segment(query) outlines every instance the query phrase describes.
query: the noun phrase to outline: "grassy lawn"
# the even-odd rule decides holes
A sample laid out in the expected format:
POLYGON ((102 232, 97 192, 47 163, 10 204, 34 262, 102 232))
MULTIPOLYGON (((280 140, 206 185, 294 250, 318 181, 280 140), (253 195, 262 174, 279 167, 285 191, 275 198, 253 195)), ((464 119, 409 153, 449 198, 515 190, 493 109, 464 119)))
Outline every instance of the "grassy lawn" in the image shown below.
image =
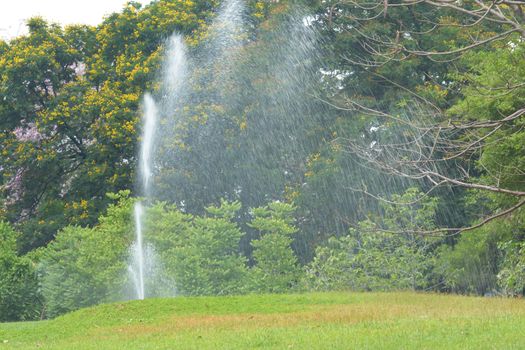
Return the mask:
POLYGON ((445 295, 405 293, 315 293, 294 295, 256 295, 250 296, 153 299, 103 305, 78 311, 50 321, 0 324, 0 349, 250 349, 525 349, 525 299, 480 298, 445 295))

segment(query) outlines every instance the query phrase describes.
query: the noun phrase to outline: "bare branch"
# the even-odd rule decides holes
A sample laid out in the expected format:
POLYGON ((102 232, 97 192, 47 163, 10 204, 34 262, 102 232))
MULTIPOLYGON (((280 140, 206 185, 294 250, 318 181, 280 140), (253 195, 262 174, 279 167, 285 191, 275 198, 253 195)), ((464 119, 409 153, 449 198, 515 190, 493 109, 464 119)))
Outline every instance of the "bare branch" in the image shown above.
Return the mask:
MULTIPOLYGON (((428 236, 435 235, 442 236, 448 232, 453 232, 453 234, 448 236, 456 235, 460 233, 473 230, 481 227, 492 221, 503 217, 511 214, 515 211, 521 207, 525 205, 525 198, 513 206, 507 209, 502 211, 486 217, 482 220, 476 224, 471 226, 460 228, 440 228, 433 230, 402 230, 398 231, 392 230, 388 230, 380 228, 375 228, 368 230, 371 232, 381 232, 395 234, 411 234, 430 235, 428 236)), ((363 227, 358 229, 363 230, 363 227)))

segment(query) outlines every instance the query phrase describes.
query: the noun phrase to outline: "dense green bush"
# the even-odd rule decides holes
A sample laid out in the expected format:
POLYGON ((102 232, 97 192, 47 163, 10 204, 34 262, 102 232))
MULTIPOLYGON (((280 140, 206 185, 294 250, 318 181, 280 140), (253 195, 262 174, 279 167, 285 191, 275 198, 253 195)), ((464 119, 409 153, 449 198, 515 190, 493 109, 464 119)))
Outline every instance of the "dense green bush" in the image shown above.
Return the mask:
POLYGON ((242 206, 239 202, 230 203, 222 201, 220 206, 211 206, 206 208, 207 216, 194 216, 182 213, 177 208, 161 204, 154 207, 148 211, 148 223, 145 231, 149 233, 149 239, 160 258, 160 262, 165 270, 165 277, 175 285, 177 294, 188 295, 219 295, 241 293, 245 290, 246 270, 246 259, 240 254, 239 245, 243 233, 235 222, 236 214, 242 206))
POLYGON ((292 205, 279 202, 273 202, 264 207, 253 209, 253 219, 249 225, 260 232, 260 238, 252 241, 252 245, 254 249, 253 256, 255 264, 250 270, 252 287, 255 291, 260 292, 282 293, 292 290, 297 286, 301 272, 297 262, 297 258, 294 253, 291 246, 293 240, 292 236, 297 230, 294 225, 294 218, 293 216, 295 209, 292 205))
POLYGON ((253 219, 249 225, 260 233, 260 238, 252 241, 254 266, 247 268, 247 258, 240 253, 240 241, 244 235, 235 221, 242 204, 238 202, 231 203, 222 201, 220 206, 211 206, 206 209, 207 214, 203 216, 196 216, 184 213, 175 207, 160 203, 148 209, 146 229, 148 241, 154 248, 165 273, 163 280, 176 286, 176 293, 184 295, 212 295, 235 294, 250 292, 285 292, 296 286, 300 276, 300 270, 297 264, 297 259, 290 246, 293 240, 292 235, 297 231, 293 224, 294 207, 284 203, 274 202, 265 207, 253 209, 253 219))
MULTIPOLYGON (((249 224, 255 235, 251 242, 253 249, 250 262, 241 252, 240 243, 244 233, 236 223, 242 203, 222 201, 219 206, 209 206, 203 216, 187 214, 174 206, 163 203, 149 204, 145 217, 145 240, 157 270, 148 272, 148 296, 241 294, 251 292, 278 293, 305 288, 315 290, 384 290, 441 288, 464 293, 484 293, 498 290, 511 295, 522 294, 525 283, 523 248, 519 243, 523 225, 522 216, 516 215, 512 219, 492 223, 474 231, 462 234, 455 245, 444 245, 442 239, 420 234, 433 229, 436 200, 410 188, 404 195, 393 196, 381 206, 382 216, 362 221, 345 236, 331 239, 323 246, 317 248, 315 258, 302 271, 291 245, 297 231, 294 218, 295 208, 291 204, 276 202, 251 210, 252 218, 249 224)), ((98 226, 91 228, 71 226, 64 228, 49 246, 41 251, 39 267, 42 291, 48 316, 52 317, 68 311, 98 303, 126 298, 125 289, 131 285, 127 267, 134 229, 132 217, 133 199, 129 198, 129 191, 109 196, 119 202, 110 207, 98 226)), ((6 266, 2 271, 3 286, 17 286, 17 290, 2 294, 14 296, 8 300, 4 297, 2 306, 11 309, 10 319, 26 319, 35 317, 34 305, 23 301, 33 299, 38 290, 30 260, 15 255, 16 236, 4 223, 1 262, 6 266), (22 276, 14 282, 14 276, 22 276)))
POLYGON ((428 198, 423 198, 421 193, 414 189, 410 189, 402 196, 393 196, 392 200, 399 205, 383 204, 384 217, 375 221, 382 222, 385 227, 381 227, 369 220, 360 222, 357 229, 350 229, 349 235, 339 238, 331 238, 327 245, 316 249, 316 255, 314 259, 306 268, 306 284, 311 288, 317 290, 328 290, 341 289, 364 290, 421 289, 429 287, 431 283, 431 272, 434 265, 434 253, 436 240, 421 235, 415 232, 432 229, 432 219, 436 206, 435 200, 428 198), (405 203, 415 203, 410 205, 405 203))
MULTIPOLYGON (((251 261, 241 253, 240 242, 244 235, 237 222, 242 203, 222 201, 219 206, 209 206, 203 216, 187 214, 176 207, 165 203, 150 204, 145 215, 145 242, 156 270, 148 272, 148 296, 241 294, 250 292, 281 293, 304 288, 314 290, 391 290, 408 289, 417 290, 439 288, 464 293, 484 293, 496 291, 512 295, 522 294, 525 286, 525 248, 520 244, 523 231, 523 213, 519 211, 509 220, 495 221, 478 229, 462 234, 454 245, 443 244, 443 239, 422 235, 421 231, 432 231, 436 200, 410 188, 404 195, 390 197, 391 202, 382 204, 382 216, 362 221, 345 236, 332 238, 324 245, 317 248, 315 258, 302 271, 292 247, 296 232, 293 205, 276 201, 251 210, 252 218, 249 225, 253 230, 251 261)), ((129 197, 129 192, 109 195, 115 202, 94 228, 67 226, 47 248, 38 251, 40 282, 36 277, 31 259, 16 255, 16 233, 6 224, 0 223, 0 309, 3 320, 23 320, 37 318, 45 309, 45 316, 51 317, 86 306, 126 298, 131 282, 127 269, 134 232, 132 209, 135 200, 129 197)))
POLYGON ((493 294, 498 293, 513 295, 522 295, 525 290, 525 265, 523 241, 523 235, 525 234, 524 211, 520 209, 509 218, 493 221, 477 229, 463 232, 454 246, 440 246, 440 253, 435 270, 443 276, 444 285, 448 290, 459 293, 493 294))
POLYGON ((100 218, 100 224, 93 228, 85 228, 74 226, 69 226, 59 232, 54 241, 44 249, 39 268, 41 275, 42 292, 45 297, 47 316, 52 317, 69 311, 103 302, 113 301, 121 299, 126 280, 126 264, 130 239, 131 225, 131 206, 133 201, 127 197, 129 192, 111 196, 120 202, 109 207, 106 215, 100 218))
POLYGON ((36 274, 33 263, 29 258, 22 256, 18 256, 16 248, 17 233, 6 223, 0 221, 0 321, 9 321, 30 320, 38 318, 41 312, 41 297, 36 274))
POLYGON ((504 258, 497 276, 498 282, 498 286, 503 294, 515 296, 520 295, 525 295, 525 242, 518 242, 510 240, 499 245, 499 247, 502 251, 504 255, 504 258))
POLYGON ((525 212, 522 208, 510 216, 492 221, 478 228, 461 233, 453 246, 444 245, 439 248, 439 257, 436 263, 435 270, 441 277, 446 290, 458 293, 475 294, 490 294, 523 295, 525 291, 525 265, 523 240, 525 235, 525 212))
POLYGON ((499 267, 499 271, 497 276, 498 280, 498 286, 504 294, 513 295, 525 295, 525 244, 524 240, 525 236, 525 211, 523 208, 515 212, 509 219, 499 224, 500 226, 504 226, 500 231, 503 237, 511 237, 498 243, 498 249, 502 252, 503 258, 499 267))
MULTIPOLYGON (((293 225, 293 206, 277 202, 253 210, 254 216, 250 226, 260 232, 261 237, 253 241, 254 266, 249 269, 247 258, 240 253, 240 241, 244 234, 236 222, 238 212, 241 208, 241 203, 221 201, 220 206, 211 206, 206 208, 207 215, 199 216, 187 214, 173 206, 162 203, 153 204, 145 211, 145 245, 156 268, 149 272, 147 286, 149 296, 184 295, 213 295, 236 294, 251 292, 286 292, 297 285, 301 272, 294 254, 290 246, 296 229, 293 225)), ((47 316, 52 317, 84 306, 126 298, 125 289, 130 286, 130 279, 126 270, 134 229, 131 218, 133 200, 128 197, 129 192, 111 196, 119 203, 109 207, 107 214, 99 219, 100 224, 93 228, 69 226, 62 230, 48 247, 43 250, 39 268, 43 293, 46 302, 47 316)))
POLYGON ((429 286, 429 272, 432 268, 433 259, 431 247, 431 242, 415 235, 409 235, 367 230, 363 222, 361 226, 362 232, 352 229, 349 235, 341 238, 332 238, 327 246, 318 248, 314 260, 308 265, 306 277, 309 286, 316 290, 340 290, 344 289, 359 290, 371 290, 423 289, 429 286))
POLYGON ((443 287, 447 290, 458 293, 474 294, 483 294, 495 289, 497 285, 498 261, 501 260, 501 253, 498 249, 497 244, 497 237, 498 233, 485 228, 483 229, 462 233, 457 243, 453 246, 443 245, 439 250, 439 256, 436 266, 436 272, 442 276, 443 283, 443 287))

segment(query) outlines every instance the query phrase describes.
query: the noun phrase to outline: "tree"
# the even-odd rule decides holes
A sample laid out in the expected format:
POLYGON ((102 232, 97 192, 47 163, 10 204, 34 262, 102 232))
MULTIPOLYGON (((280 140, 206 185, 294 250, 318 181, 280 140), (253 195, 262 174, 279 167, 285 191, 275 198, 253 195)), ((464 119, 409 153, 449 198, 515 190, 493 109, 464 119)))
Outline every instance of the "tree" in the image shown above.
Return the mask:
POLYGON ((54 317, 63 313, 100 303, 121 300, 124 294, 125 287, 128 283, 126 269, 133 229, 131 217, 131 209, 133 201, 129 196, 129 191, 110 195, 113 200, 118 200, 117 204, 109 205, 107 215, 100 218, 100 224, 94 228, 74 226, 68 226, 61 230, 51 244, 44 249, 39 264, 39 269, 43 295, 45 299, 46 316, 54 317))
POLYGON ((436 273, 442 276, 444 290, 460 293, 494 294, 513 295, 523 295, 525 283, 523 271, 523 234, 524 230, 523 217, 523 208, 515 211, 506 218, 493 221, 460 236, 454 246, 445 245, 439 248, 439 255, 436 265, 436 273))
POLYGON ((5 222, 0 222, 0 321, 24 321, 38 319, 41 313, 42 303, 42 297, 39 290, 39 285, 34 265, 28 257, 18 256, 16 246, 17 233, 5 222))
MULTIPOLYGON (((363 166, 385 176, 397 176, 421 185, 425 192, 438 191, 442 187, 463 189, 462 193, 481 190, 485 197, 500 197, 498 205, 482 210, 483 218, 475 227, 509 214, 524 204, 523 171, 519 149, 523 111, 520 99, 523 89, 520 66, 510 63, 520 57, 524 29, 523 4, 510 1, 495 2, 469 1, 459 4, 446 1, 425 1, 380 2, 348 1, 340 3, 328 3, 316 19, 319 27, 332 33, 334 45, 340 54, 338 71, 346 73, 344 89, 326 103, 354 118, 367 116, 370 121, 360 134, 333 140, 363 166), (503 156, 496 165, 489 163, 493 155, 503 156), (503 78, 497 77, 495 67, 502 68, 503 78), (501 139, 509 140, 499 146, 493 146, 501 139)), ((446 223, 435 231, 452 232, 472 228, 464 221, 460 227, 446 223)), ((355 190, 367 196, 378 197, 372 186, 358 186, 355 190)))
POLYGON ((140 97, 145 89, 155 85, 166 38, 176 31, 197 38, 206 25, 205 19, 212 14, 215 2, 201 2, 162 0, 143 8, 139 3, 129 2, 120 13, 112 14, 97 28, 86 26, 73 26, 63 29, 40 18, 28 20, 29 34, 0 44, 0 89, 3 97, 0 101, 0 141, 2 145, 0 161, 0 175, 3 210, 7 219, 18 226, 23 233, 19 242, 21 250, 25 252, 50 242, 58 230, 68 225, 94 226, 110 202, 104 194, 133 187, 140 97))
POLYGON ((291 248, 291 244, 293 240, 292 235, 298 231, 293 225, 294 221, 293 217, 293 213, 295 209, 292 205, 279 202, 272 202, 265 207, 261 207, 253 209, 253 217, 250 226, 258 231, 261 237, 252 241, 254 266, 251 269, 251 279, 255 290, 259 292, 281 293, 292 290, 297 287, 300 275, 300 270, 297 262, 297 258, 291 248))
POLYGON ((220 206, 207 206, 205 216, 194 216, 184 213, 172 206, 160 204, 150 209, 147 216, 148 220, 145 232, 149 233, 149 240, 160 258, 159 261, 172 288, 171 292, 184 295, 215 295, 238 294, 246 291, 246 262, 239 249, 240 240, 244 234, 239 228, 235 221, 237 213, 241 208, 240 202, 231 202, 221 201, 220 206))
POLYGON ((437 201, 432 198, 427 198, 416 203, 415 199, 422 194, 416 188, 410 188, 402 195, 393 195, 392 201, 405 203, 402 207, 386 203, 382 203, 383 217, 361 221, 355 228, 351 228, 349 234, 340 238, 332 237, 325 246, 317 247, 314 259, 306 268, 306 285, 315 290, 385 290, 408 289, 417 290, 432 287, 432 271, 435 259, 435 250, 441 241, 416 234, 420 230, 432 230, 437 201))

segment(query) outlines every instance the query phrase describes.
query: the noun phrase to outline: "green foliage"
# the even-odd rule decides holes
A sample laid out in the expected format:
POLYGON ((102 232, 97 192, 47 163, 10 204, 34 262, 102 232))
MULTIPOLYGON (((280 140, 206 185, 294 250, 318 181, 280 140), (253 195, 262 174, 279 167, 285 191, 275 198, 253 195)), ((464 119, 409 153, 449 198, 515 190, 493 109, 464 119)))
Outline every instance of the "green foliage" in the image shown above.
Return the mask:
POLYGON ((525 295, 525 243, 522 241, 508 241, 499 244, 498 248, 504 253, 504 258, 497 276, 498 280, 498 285, 501 289, 502 293, 506 295, 519 296, 525 295))
MULTIPOLYGON (((512 39, 508 45, 499 45, 490 51, 471 52, 462 59, 463 63, 466 67, 464 72, 451 73, 455 85, 461 83, 466 86, 462 89, 462 98, 449 109, 449 114, 461 120, 474 120, 479 121, 500 120, 515 113, 520 113, 525 101, 525 86, 521 83, 525 77, 525 70, 520 63, 525 53, 525 45, 518 39, 512 39)), ((483 147, 477 155, 475 165, 480 173, 479 180, 482 184, 499 186, 511 190, 525 190, 522 171, 525 167, 525 134, 523 130, 524 122, 523 118, 517 118, 493 130, 489 128, 481 128, 471 133, 462 135, 462 142, 471 142, 476 138, 486 136, 483 147)), ((483 203, 491 209, 509 206, 516 203, 512 197, 495 194, 475 193, 476 201, 483 203)))
MULTIPOLYGON (((291 205, 277 202, 253 210, 252 226, 264 235, 253 243, 255 266, 248 270, 246 257, 240 253, 240 242, 244 235, 236 222, 241 206, 240 202, 221 201, 220 205, 206 208, 207 214, 202 216, 186 214, 175 207, 164 203, 157 203, 146 210, 144 231, 146 235, 146 245, 153 248, 157 259, 154 263, 156 268, 148 279, 152 284, 147 287, 153 295, 214 295, 239 294, 251 291, 266 292, 285 292, 296 285, 301 273, 295 256, 290 247, 295 230, 293 215, 294 209, 291 205)), ((109 198, 117 203, 109 206, 107 214, 99 218, 99 224, 93 228, 74 226, 69 226, 61 230, 53 242, 40 251, 39 262, 40 277, 46 310, 46 316, 53 317, 78 308, 119 299, 126 297, 124 289, 130 285, 126 268, 129 257, 129 249, 134 229, 131 218, 133 201, 129 196, 129 190, 115 194, 108 194, 109 198)))
POLYGON ((40 18, 28 20, 29 34, 0 44, 0 145, 0 188, 2 192, 2 210, 9 221, 18 223, 22 234, 19 244, 24 252, 45 245, 52 240, 58 230, 68 225, 94 226, 110 202, 104 195, 108 192, 116 192, 133 186, 135 162, 139 101, 144 89, 153 87, 160 63, 166 38, 175 31, 186 34, 189 42, 199 36, 217 3, 213 1, 191 1, 161 0, 143 8, 138 2, 129 2, 121 12, 109 16, 97 27, 78 25, 63 29, 40 18))
POLYGON ((297 259, 291 247, 291 244, 293 240, 292 235, 298 231, 294 225, 294 220, 293 215, 295 208, 290 204, 279 202, 272 202, 266 206, 257 208, 252 210, 253 218, 249 225, 258 231, 261 236, 258 239, 252 240, 251 244, 254 249, 252 255, 255 263, 250 272, 254 290, 261 292, 283 293, 296 288, 300 277, 300 270, 297 263, 297 259))
POLYGON ((38 282, 34 265, 29 258, 17 256, 16 242, 17 234, 7 223, 0 221, 0 322, 11 321, 22 321, 35 319, 39 317, 42 305, 38 282))
MULTIPOLYGON (((497 292, 514 295, 523 293, 524 279, 523 275, 522 248, 524 236, 524 229, 522 221, 523 211, 519 210, 509 216, 501 218, 475 230, 462 233, 454 246, 442 246, 437 269, 442 273, 445 287, 449 290, 465 293, 490 293, 497 292)), ((465 69, 459 72, 450 73, 454 86, 461 86, 461 97, 448 111, 451 116, 463 121, 498 121, 521 110, 525 96, 525 89, 522 82, 525 77, 525 69, 518 63, 522 60, 525 48, 520 40, 511 38, 507 45, 495 44, 493 49, 467 53, 462 59, 465 69)), ((511 190, 521 191, 525 190, 522 171, 525 167, 523 117, 513 120, 498 128, 480 128, 459 136, 462 142, 469 143, 477 138, 484 137, 483 147, 473 154, 478 175, 476 181, 484 185, 497 186, 511 190)), ((480 191, 469 191, 465 208, 477 216, 497 212, 516 204, 518 199, 511 196, 480 191)))
MULTIPOLYGON (((176 110, 177 125, 164 124, 163 132, 175 134, 156 150, 163 158, 156 178, 158 199, 183 203, 178 209, 172 202, 151 204, 146 217, 146 241, 158 253, 161 275, 153 295, 164 295, 174 284, 177 292, 184 295, 233 294, 251 292, 286 292, 304 285, 317 290, 346 289, 364 290, 435 289, 464 293, 522 295, 525 291, 525 232, 522 210, 471 231, 441 239, 418 234, 444 226, 465 226, 517 204, 516 196, 450 188, 432 191, 433 199, 422 194, 434 185, 423 176, 412 179, 387 178, 348 149, 353 142, 363 142, 363 154, 384 155, 382 146, 407 141, 412 130, 382 116, 388 114, 427 126, 476 123, 491 120, 487 127, 453 130, 442 139, 432 138, 432 155, 482 139, 450 162, 440 163, 437 170, 471 182, 525 192, 525 125, 522 110, 525 103, 525 44, 517 32, 484 46, 475 46, 459 55, 441 56, 436 52, 456 49, 506 30, 506 26, 477 17, 474 24, 465 12, 420 1, 405 7, 379 1, 372 7, 369 0, 336 3, 308 0, 308 15, 294 9, 295 2, 249 1, 245 42, 228 54, 228 80, 215 73, 219 66, 202 64, 185 94, 200 96, 176 110), (431 120, 424 112, 426 103, 444 111, 431 120), (379 196, 402 205, 380 204, 373 198, 379 196), (501 119, 517 113, 516 119, 500 124, 501 119), (300 264, 307 265, 305 279, 300 264)), ((43 294, 48 317, 85 306, 121 298, 127 282, 126 271, 132 229, 130 193, 118 191, 134 187, 140 99, 145 90, 159 92, 158 77, 167 38, 175 31, 182 34, 191 51, 208 44, 208 25, 220 1, 158 0, 145 7, 132 1, 97 27, 78 25, 62 28, 37 17, 28 21, 29 34, 0 44, 0 219, 16 224, 19 236, 6 224, 0 223, 0 320, 32 319, 40 315, 43 294), (34 273, 38 261, 41 291, 34 273)), ((520 7, 491 4, 505 15, 520 7)), ((466 1, 456 5, 475 9, 475 2, 466 1)))
POLYGON ((453 292, 482 294, 491 293, 500 293, 512 295, 520 295, 524 293, 525 282, 523 271, 523 259, 522 248, 523 236, 525 227, 523 223, 523 210, 519 210, 510 217, 494 221, 477 229, 463 232, 454 246, 444 246, 440 248, 440 255, 436 267, 437 273, 442 274, 445 287, 453 292))
POLYGON ((121 298, 126 280, 126 264, 131 231, 131 206, 133 201, 128 197, 129 192, 123 192, 112 197, 119 199, 119 203, 109 206, 107 214, 100 219, 100 224, 94 228, 84 228, 77 226, 69 226, 60 231, 54 241, 43 250, 39 268, 41 275, 42 293, 45 298, 46 316, 53 317, 69 311, 103 302, 113 301, 121 298))
POLYGON ((344 289, 363 290, 423 289, 431 286, 430 273, 434 263, 434 252, 436 240, 419 235, 415 230, 430 230, 433 226, 432 221, 436 206, 436 201, 431 198, 422 198, 422 193, 412 187, 403 196, 397 195, 393 196, 392 200, 400 204, 383 204, 384 214, 383 220, 385 227, 381 228, 369 220, 360 222, 358 229, 350 229, 349 235, 339 238, 331 238, 326 246, 317 248, 316 255, 311 263, 306 267, 306 283, 315 290, 340 290, 344 289), (411 205, 405 203, 416 203, 411 205))
POLYGON ((211 295, 238 294, 245 291, 246 270, 245 261, 239 250, 239 243, 244 234, 235 222, 236 214, 241 208, 240 202, 230 202, 222 201, 220 206, 211 206, 205 209, 209 214, 205 216, 194 216, 182 213, 173 207, 160 204, 148 211, 148 222, 146 226, 146 232, 151 232, 151 241, 161 258, 161 262, 167 273, 168 278, 174 283, 178 294, 187 295, 211 295))
POLYGON ((463 233, 457 243, 453 246, 445 246, 441 247, 436 268, 437 272, 443 276, 443 282, 445 289, 455 292, 464 293, 473 293, 484 294, 488 292, 492 292, 496 287, 498 267, 497 265, 501 258, 501 254, 498 250, 497 244, 500 226, 497 231, 489 228, 485 228, 463 233))

